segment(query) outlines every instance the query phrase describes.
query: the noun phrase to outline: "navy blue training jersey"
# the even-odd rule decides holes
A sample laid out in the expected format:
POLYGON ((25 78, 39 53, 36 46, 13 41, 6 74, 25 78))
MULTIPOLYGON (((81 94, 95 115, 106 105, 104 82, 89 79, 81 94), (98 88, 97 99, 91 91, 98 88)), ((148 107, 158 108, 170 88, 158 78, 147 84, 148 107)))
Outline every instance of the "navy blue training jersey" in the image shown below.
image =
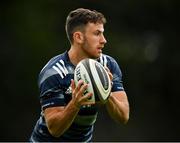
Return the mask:
MULTIPOLYGON (((82 106, 79 111, 71 126, 66 130, 64 134, 59 137, 53 137, 49 132, 45 120, 43 113, 43 110, 50 107, 65 106, 68 104, 71 99, 71 89, 70 87, 71 81, 74 77, 74 72, 75 66, 71 63, 69 59, 68 52, 66 52, 55 57, 50 60, 44 67, 41 71, 39 75, 38 85, 40 90, 40 102, 42 111, 40 117, 35 126, 32 134, 30 140, 31 141, 39 142, 40 141, 46 142, 51 141, 67 141, 86 142, 91 141, 92 137, 93 130, 93 126, 96 120, 97 114, 97 110, 98 110, 96 105, 86 106, 82 106)), ((101 64, 108 67, 113 75, 113 82, 112 91, 119 91, 123 90, 122 79, 122 74, 120 69, 116 61, 111 57, 107 55, 103 54, 98 60, 101 64)))

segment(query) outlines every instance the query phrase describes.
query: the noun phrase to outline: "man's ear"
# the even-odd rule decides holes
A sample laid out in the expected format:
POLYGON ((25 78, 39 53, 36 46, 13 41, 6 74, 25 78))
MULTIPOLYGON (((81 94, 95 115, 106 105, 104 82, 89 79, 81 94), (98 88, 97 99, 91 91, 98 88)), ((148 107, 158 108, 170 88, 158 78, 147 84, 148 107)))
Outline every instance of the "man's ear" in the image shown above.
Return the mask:
POLYGON ((78 31, 76 32, 74 32, 73 35, 74 42, 76 42, 80 44, 83 43, 84 39, 84 36, 82 32, 78 31))

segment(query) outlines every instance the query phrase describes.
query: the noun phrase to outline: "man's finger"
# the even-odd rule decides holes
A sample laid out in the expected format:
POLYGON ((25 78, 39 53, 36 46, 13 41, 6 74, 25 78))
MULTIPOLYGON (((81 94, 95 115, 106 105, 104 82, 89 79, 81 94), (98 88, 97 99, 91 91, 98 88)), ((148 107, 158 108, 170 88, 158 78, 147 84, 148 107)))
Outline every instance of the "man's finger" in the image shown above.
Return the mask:
POLYGON ((88 101, 89 98, 93 96, 93 94, 92 93, 89 93, 85 94, 85 95, 81 97, 81 102, 85 103, 84 102, 84 101, 88 101))
POLYGON ((81 81, 78 81, 78 83, 75 89, 74 90, 75 95, 77 92, 78 94, 78 92, 83 84, 84 84, 83 80, 79 80, 81 81))

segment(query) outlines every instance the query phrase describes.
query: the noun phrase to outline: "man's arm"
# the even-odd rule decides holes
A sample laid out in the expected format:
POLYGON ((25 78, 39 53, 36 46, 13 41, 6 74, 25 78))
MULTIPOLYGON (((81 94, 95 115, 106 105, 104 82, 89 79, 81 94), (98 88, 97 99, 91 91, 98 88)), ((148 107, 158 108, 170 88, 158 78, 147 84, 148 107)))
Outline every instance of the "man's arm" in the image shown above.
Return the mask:
POLYGON ((79 108, 75 106, 71 101, 66 107, 52 107, 45 109, 44 114, 46 121, 48 129, 51 135, 55 137, 59 137, 60 136, 69 128, 77 114, 79 110, 79 108))
POLYGON ((66 105, 68 106, 54 107, 50 107, 45 109, 44 111, 44 115, 47 125, 48 129, 52 136, 58 137, 62 135, 71 125, 74 120, 80 109, 80 106, 83 105, 91 104, 93 103, 87 102, 87 100, 91 95, 92 97, 92 93, 88 93, 85 95, 83 95, 84 91, 87 87, 88 86, 87 84, 83 84, 83 81, 80 81, 77 86, 76 88, 73 79, 71 83, 72 91, 72 97, 71 101, 66 105))
POLYGON ((115 121, 124 123, 125 125, 128 122, 129 118, 129 104, 127 96, 125 91, 115 91, 117 92, 112 92, 106 104, 107 110, 109 114, 115 121))

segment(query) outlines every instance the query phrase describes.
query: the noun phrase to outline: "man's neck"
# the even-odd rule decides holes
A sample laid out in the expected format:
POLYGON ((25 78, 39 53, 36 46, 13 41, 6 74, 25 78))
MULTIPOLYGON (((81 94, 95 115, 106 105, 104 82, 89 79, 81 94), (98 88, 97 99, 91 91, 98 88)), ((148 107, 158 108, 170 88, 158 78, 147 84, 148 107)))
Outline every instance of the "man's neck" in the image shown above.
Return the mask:
POLYGON ((69 58, 71 62, 73 65, 77 65, 80 61, 86 58, 88 58, 81 52, 80 48, 79 51, 77 48, 79 47, 75 47, 71 46, 70 50, 68 52, 69 58))

